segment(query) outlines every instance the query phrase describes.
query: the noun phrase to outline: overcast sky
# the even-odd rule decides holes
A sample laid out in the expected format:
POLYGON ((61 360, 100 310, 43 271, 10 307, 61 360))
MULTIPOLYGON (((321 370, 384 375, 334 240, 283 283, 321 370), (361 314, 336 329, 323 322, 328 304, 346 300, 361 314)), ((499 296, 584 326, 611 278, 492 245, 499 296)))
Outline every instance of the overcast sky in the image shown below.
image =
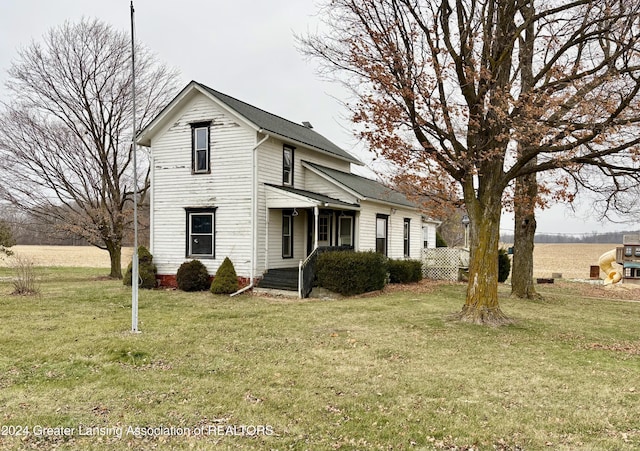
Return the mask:
MULTIPOLYGON (((181 71, 182 84, 195 80, 258 107, 296 122, 309 121, 317 131, 348 151, 358 149, 347 113, 339 100, 345 100, 345 92, 340 86, 323 80, 317 75, 315 62, 305 60, 296 48, 294 35, 316 30, 319 25, 316 0, 183 0, 177 1, 155 0, 135 0, 136 38, 156 54, 159 60, 181 71)), ((126 32, 130 29, 130 0, 0 0, 0 100, 6 102, 8 93, 4 87, 8 68, 17 55, 16 50, 34 40, 38 41, 46 31, 67 21, 77 22, 84 18, 98 18, 126 32)), ((635 224, 602 224, 592 220, 588 206, 583 206, 577 217, 562 206, 557 206, 538 215, 538 231, 542 233, 587 233, 635 228, 635 224)), ((502 226, 506 232, 514 228, 507 214, 502 226)), ((353 152, 366 163, 369 157, 362 150, 353 152)))

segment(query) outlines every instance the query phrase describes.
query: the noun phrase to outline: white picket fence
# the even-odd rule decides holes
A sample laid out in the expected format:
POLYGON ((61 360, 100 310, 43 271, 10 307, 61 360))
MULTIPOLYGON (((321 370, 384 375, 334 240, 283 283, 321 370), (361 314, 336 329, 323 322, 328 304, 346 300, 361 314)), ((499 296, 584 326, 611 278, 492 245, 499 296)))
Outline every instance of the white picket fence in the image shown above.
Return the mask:
POLYGON ((422 254, 422 267, 423 277, 428 279, 458 281, 460 269, 464 269, 468 268, 469 260, 469 251, 465 249, 442 247, 444 248, 437 248, 423 249, 422 254))

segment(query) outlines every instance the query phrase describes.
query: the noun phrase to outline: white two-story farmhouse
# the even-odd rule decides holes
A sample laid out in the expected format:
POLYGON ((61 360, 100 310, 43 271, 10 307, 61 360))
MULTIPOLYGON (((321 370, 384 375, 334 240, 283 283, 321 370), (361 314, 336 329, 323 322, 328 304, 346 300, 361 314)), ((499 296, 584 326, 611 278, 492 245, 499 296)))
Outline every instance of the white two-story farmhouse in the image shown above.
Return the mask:
POLYGON ((151 148, 151 219, 150 246, 162 285, 174 285, 177 268, 188 259, 200 259, 213 275, 225 257, 229 257, 245 285, 251 286, 271 271, 286 268, 297 268, 315 249, 330 246, 351 247, 356 250, 374 250, 393 258, 420 258, 422 247, 435 247, 435 221, 427 220, 406 197, 380 183, 351 173, 351 164, 362 165, 360 161, 319 134, 307 123, 298 124, 267 112, 196 82, 190 82, 139 135, 138 144, 151 148))

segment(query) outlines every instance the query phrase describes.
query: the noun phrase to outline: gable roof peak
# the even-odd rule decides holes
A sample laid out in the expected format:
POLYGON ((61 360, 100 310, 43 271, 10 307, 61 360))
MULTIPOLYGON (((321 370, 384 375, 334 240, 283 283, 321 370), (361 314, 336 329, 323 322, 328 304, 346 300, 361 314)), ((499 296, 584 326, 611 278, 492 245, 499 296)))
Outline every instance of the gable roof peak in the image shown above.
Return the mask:
POLYGON ((238 99, 213 89, 201 83, 193 81, 195 85, 244 118, 258 129, 286 140, 318 150, 355 164, 363 165, 358 159, 315 131, 309 122, 297 123, 261 109, 238 99))

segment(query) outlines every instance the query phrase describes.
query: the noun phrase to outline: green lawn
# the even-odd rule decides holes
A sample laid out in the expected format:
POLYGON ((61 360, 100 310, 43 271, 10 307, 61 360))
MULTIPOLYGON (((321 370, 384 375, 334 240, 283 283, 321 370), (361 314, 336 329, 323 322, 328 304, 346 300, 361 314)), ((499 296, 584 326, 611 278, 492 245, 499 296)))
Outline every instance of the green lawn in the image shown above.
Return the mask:
POLYGON ((443 284, 426 293, 408 291, 335 301, 274 299, 247 295, 234 298, 170 291, 140 291, 140 334, 131 334, 131 292, 117 281, 103 279, 104 270, 43 268, 40 297, 11 297, 10 270, 0 268, 0 449, 261 449, 330 450, 334 449, 581 450, 628 450, 640 448, 640 303, 577 298, 570 289, 554 288, 543 302, 509 300, 507 288, 503 289, 502 310, 516 320, 513 326, 490 328, 450 322, 447 316, 461 308, 465 286, 443 284))

